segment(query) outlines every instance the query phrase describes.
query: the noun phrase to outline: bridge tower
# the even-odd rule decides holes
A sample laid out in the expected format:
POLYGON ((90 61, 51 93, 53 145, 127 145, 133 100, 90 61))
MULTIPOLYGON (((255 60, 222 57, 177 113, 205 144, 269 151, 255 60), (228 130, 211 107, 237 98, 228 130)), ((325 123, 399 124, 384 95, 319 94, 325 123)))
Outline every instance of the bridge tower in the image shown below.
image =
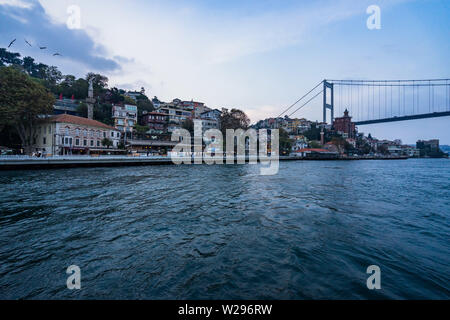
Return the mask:
POLYGON ((327 124, 327 119, 326 121, 327 115, 327 109, 331 109, 331 124, 333 123, 334 119, 334 90, 333 83, 327 82, 325 79, 323 82, 323 122, 327 124), (327 90, 328 92, 329 90, 330 94, 329 100, 327 99, 327 90), (328 101, 330 102, 329 104, 328 101))

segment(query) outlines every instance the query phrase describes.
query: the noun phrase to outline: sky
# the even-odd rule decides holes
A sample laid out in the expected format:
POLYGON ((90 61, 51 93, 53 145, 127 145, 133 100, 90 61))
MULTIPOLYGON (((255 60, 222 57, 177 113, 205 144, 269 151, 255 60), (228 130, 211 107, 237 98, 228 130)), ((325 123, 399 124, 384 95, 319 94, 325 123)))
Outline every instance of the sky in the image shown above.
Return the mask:
MULTIPOLYGON (((201 101, 214 108, 240 108, 248 114, 253 123, 261 119, 276 116, 323 79, 421 79, 450 78, 450 1, 441 0, 416 1, 398 0, 343 1, 339 0, 299 1, 274 1, 270 0, 246 1, 231 0, 227 1, 197 0, 188 1, 100 0, 0 0, 0 47, 7 47, 11 40, 17 38, 10 50, 35 57, 37 61, 56 66, 65 74, 73 74, 80 77, 91 71, 108 75, 110 85, 132 90, 146 89, 147 95, 167 102, 175 98, 201 101), (381 8, 381 29, 368 30, 366 23, 369 15, 366 10, 372 4, 381 8), (80 9, 80 29, 69 29, 66 21, 72 17, 68 9, 74 5, 80 9), (38 50, 36 45, 47 46, 47 50, 38 50), (62 53, 62 57, 53 57, 54 52, 62 53), (34 46, 29 48, 24 38, 34 46)), ((413 144, 419 139, 439 138, 442 144, 450 144, 450 117, 362 126, 358 130, 382 139, 400 139, 405 143, 413 144)), ((292 116, 321 121, 322 114, 321 101, 318 99, 292 116)))

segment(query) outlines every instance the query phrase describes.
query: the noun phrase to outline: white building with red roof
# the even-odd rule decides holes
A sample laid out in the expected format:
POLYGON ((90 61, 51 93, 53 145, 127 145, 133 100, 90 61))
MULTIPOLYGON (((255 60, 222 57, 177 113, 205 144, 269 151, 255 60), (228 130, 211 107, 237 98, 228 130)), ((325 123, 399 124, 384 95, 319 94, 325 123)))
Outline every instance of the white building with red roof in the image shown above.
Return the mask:
POLYGON ((34 144, 35 151, 48 155, 61 155, 80 154, 103 153, 117 149, 120 142, 121 134, 119 130, 113 127, 98 121, 90 119, 67 114, 59 114, 61 115, 52 116, 42 121, 37 128, 36 137, 34 144), (103 145, 103 142, 106 137, 112 144, 111 146, 103 145))

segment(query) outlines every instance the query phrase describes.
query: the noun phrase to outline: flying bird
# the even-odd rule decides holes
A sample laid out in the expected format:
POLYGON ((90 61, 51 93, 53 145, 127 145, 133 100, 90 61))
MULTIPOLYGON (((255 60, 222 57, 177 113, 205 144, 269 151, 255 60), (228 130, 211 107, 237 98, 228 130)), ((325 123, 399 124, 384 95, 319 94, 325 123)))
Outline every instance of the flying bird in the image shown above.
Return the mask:
POLYGON ((10 48, 16 40, 15 38, 14 40, 12 40, 8 46, 8 48, 10 48))
POLYGON ((33 46, 25 39, 24 39, 27 44, 31 47, 33 46))
POLYGON ((40 47, 38 48, 42 50, 47 49, 47 47, 40 47))
POLYGON ((53 56, 60 56, 62 55, 58 53, 54 53, 53 56))

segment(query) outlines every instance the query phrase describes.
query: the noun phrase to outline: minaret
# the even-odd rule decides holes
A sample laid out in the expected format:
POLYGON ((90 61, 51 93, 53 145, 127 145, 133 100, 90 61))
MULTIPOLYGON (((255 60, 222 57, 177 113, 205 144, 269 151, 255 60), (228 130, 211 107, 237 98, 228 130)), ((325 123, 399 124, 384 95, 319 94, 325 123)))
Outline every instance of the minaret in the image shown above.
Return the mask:
POLYGON ((322 127, 320 134, 321 136, 321 144, 323 147, 324 143, 324 131, 322 127))
POLYGON ((93 80, 92 78, 89 82, 88 98, 86 100, 88 107, 88 119, 93 119, 93 109, 95 101, 93 91, 93 80))

